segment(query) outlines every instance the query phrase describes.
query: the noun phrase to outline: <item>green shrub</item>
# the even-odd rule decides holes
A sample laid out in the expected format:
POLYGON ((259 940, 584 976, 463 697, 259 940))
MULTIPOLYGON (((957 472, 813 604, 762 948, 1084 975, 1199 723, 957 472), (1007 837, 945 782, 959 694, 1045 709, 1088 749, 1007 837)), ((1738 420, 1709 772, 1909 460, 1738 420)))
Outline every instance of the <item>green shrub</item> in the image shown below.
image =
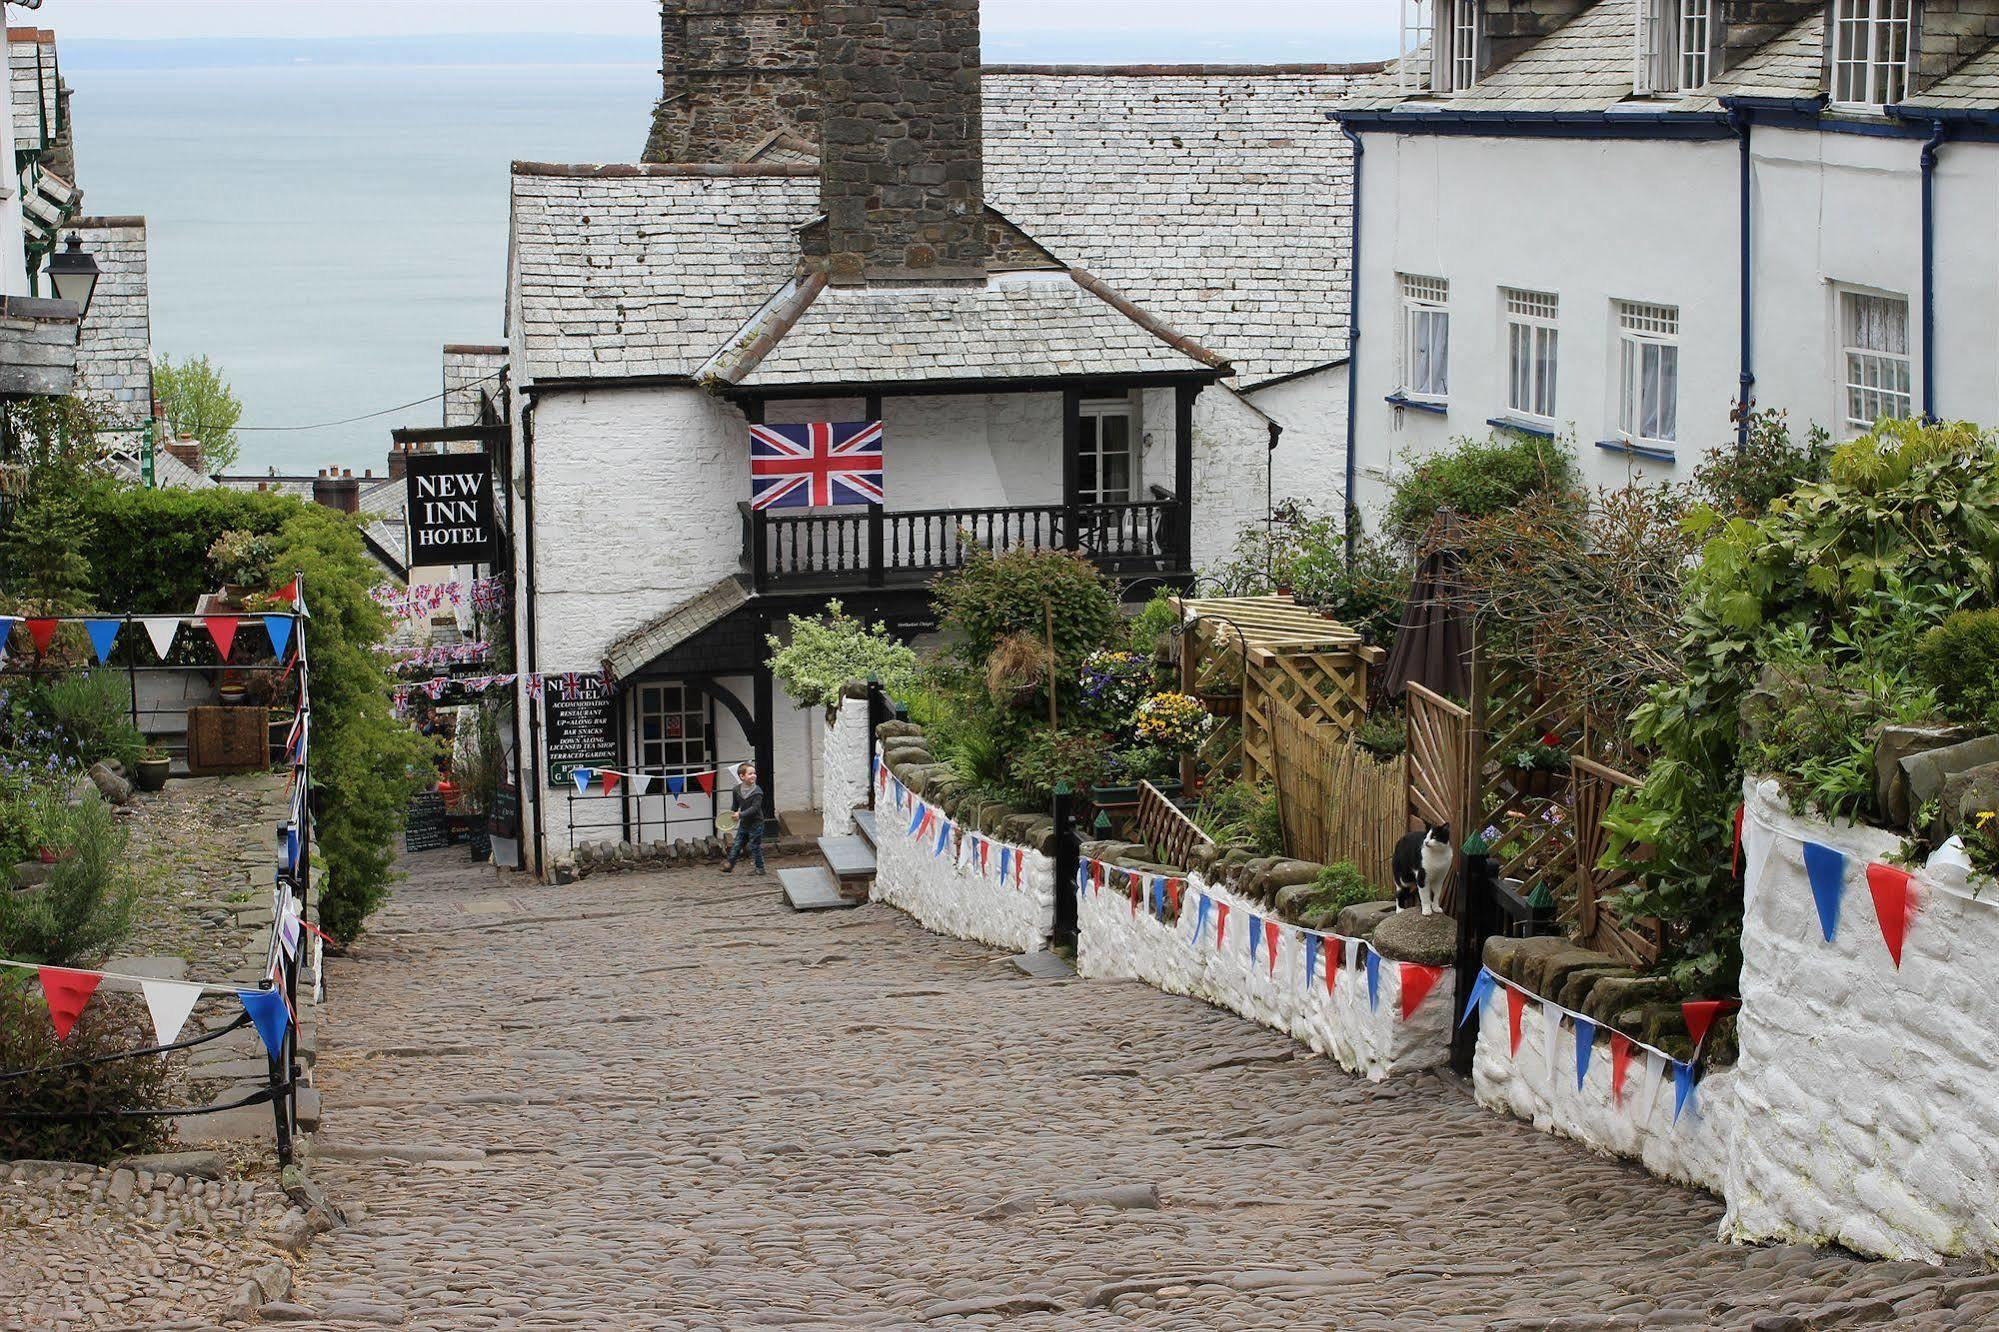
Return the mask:
POLYGON ((1347 559, 1344 528, 1337 517, 1316 512, 1293 501, 1280 502, 1269 521, 1244 527, 1228 560, 1213 572, 1225 596, 1265 595, 1284 588, 1300 603, 1321 610, 1352 628, 1371 630, 1377 646, 1392 647, 1414 571, 1407 550, 1399 542, 1364 532, 1357 534, 1352 562, 1347 559))
POLYGON ((59 839, 61 814, 78 770, 48 754, 42 761, 12 760, 0 753, 0 883, 5 883, 13 865, 35 858, 40 848, 53 848, 59 839))
POLYGON ((1104 778, 1108 756, 1101 736, 1095 733, 1040 729, 1036 731, 1012 760, 1010 776, 1032 803, 1038 805, 1048 803, 1058 783, 1066 783, 1072 792, 1082 795, 1104 778))
POLYGON ((1393 898, 1392 890, 1382 888, 1368 880, 1361 870, 1351 861, 1339 861, 1322 868, 1312 884, 1312 899, 1315 905, 1321 905, 1336 912, 1352 905, 1393 898))
POLYGON ((1693 473, 1693 491, 1698 498, 1722 514, 1754 518, 1762 515, 1773 501, 1791 493, 1798 485, 1825 480, 1831 453, 1830 437, 1824 429, 1813 425, 1802 442, 1794 440, 1784 413, 1776 408, 1752 413, 1745 442, 1732 441, 1709 452, 1693 473))
POLYGON ((1574 488, 1575 468, 1566 444, 1537 437, 1498 432, 1486 440, 1455 439, 1448 451, 1417 459, 1404 459, 1409 469, 1396 480, 1387 511, 1387 528, 1407 540, 1419 536, 1439 511, 1448 508, 1461 515, 1477 518, 1501 513, 1536 492, 1567 492, 1574 488))
POLYGON ((1220 845, 1242 847, 1259 856, 1279 856, 1284 852, 1279 801, 1274 788, 1239 778, 1204 792, 1190 814, 1197 826, 1220 845))
POLYGON ((107 803, 88 797, 71 806, 53 803, 42 811, 48 843, 58 856, 43 887, 27 891, 0 890, 0 954, 12 960, 61 965, 98 960, 128 936, 139 885, 125 858, 127 838, 107 803))
MULTIPOLYGON (((139 489, 101 478, 80 484, 75 493, 89 521, 80 549, 88 557, 96 606, 137 613, 190 613, 202 594, 215 590, 216 579, 209 561, 209 550, 226 531, 239 530, 270 539, 303 509, 317 507, 281 493, 209 489, 205 490, 139 489)), ((281 561, 274 565, 288 581, 291 570, 281 561)))
POLYGON ((1353 732, 1354 743, 1380 758, 1391 758, 1407 751, 1407 720, 1401 713, 1390 710, 1381 710, 1367 714, 1353 732))
MULTIPOLYGON (((171 1121, 163 1117, 128 1118, 104 1115, 104 1111, 161 1107, 168 1090, 168 1064, 155 1055, 42 1072, 0 1084, 0 1104, 64 1116, 59 1118, 0 1118, 0 1159, 73 1160, 102 1165, 127 1155, 160 1150, 169 1139, 171 1121)), ((43 995, 19 973, 0 971, 0 1070, 37 1069, 151 1046, 156 1042, 141 1005, 130 996, 97 993, 65 1040, 57 1041, 43 995)))
POLYGON ((130 768, 145 747, 144 737, 131 720, 132 696, 129 684, 121 674, 102 669, 61 674, 33 688, 25 697, 26 708, 45 734, 45 747, 85 767, 101 759, 115 759, 130 768))
POLYGON ((1935 691, 1939 711, 1948 719, 1999 732, 1999 610, 1958 611, 1926 634, 1916 647, 1915 664, 1920 677, 1935 691))
POLYGON ((1161 643, 1169 639, 1179 620, 1179 614, 1172 604, 1169 593, 1161 592, 1155 594, 1127 624, 1127 638, 1132 649, 1148 656, 1156 654, 1161 643))
POLYGON ((998 553, 976 549, 963 569, 941 576, 934 585, 934 597, 942 629, 952 636, 951 655, 964 666, 982 671, 1003 640, 1017 634, 1044 641, 1051 611, 1058 681, 1066 697, 1073 697, 1072 679, 1089 653, 1115 643, 1123 626, 1115 591, 1088 559, 1075 552, 1020 549, 998 553))
POLYGON ((803 705, 834 708, 846 683, 876 678, 893 698, 917 680, 917 658, 910 648, 893 637, 882 623, 870 625, 846 614, 840 600, 829 600, 824 617, 789 617, 788 643, 774 635, 767 637, 770 670, 794 700, 803 705))

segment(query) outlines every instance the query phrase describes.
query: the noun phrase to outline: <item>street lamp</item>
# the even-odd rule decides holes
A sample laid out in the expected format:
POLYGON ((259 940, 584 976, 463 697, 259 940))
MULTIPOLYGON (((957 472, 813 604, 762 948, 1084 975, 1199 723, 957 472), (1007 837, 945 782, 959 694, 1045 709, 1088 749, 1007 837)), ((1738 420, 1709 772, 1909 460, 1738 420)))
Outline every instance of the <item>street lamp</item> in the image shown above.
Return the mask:
POLYGON ((65 248, 50 257, 46 268, 57 298, 70 301, 79 307, 80 314, 87 315, 101 271, 94 257, 82 249, 80 238, 71 234, 65 248))

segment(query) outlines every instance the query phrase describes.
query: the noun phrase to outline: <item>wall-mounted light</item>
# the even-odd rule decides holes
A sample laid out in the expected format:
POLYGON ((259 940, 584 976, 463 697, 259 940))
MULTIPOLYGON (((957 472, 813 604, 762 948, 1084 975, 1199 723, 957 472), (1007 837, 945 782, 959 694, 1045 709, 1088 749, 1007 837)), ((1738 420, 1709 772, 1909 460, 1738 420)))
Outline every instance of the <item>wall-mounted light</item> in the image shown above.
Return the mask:
POLYGON ((80 238, 71 234, 65 248, 52 255, 48 262, 47 271, 56 296, 77 305, 81 314, 87 315, 101 271, 94 257, 82 249, 80 238))

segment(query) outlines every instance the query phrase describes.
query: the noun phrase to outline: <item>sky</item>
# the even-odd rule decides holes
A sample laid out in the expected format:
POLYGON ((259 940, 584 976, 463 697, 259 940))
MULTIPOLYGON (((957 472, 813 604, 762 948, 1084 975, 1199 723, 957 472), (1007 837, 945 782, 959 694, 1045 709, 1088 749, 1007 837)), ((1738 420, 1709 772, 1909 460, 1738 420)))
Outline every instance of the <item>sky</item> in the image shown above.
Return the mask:
MULTIPOLYGON (((407 36, 446 33, 541 33, 649 37, 657 31, 657 0, 47 0, 32 19, 16 5, 7 5, 8 21, 55 27, 64 37, 151 40, 174 38, 407 36)), ((1225 36, 1296 46, 1373 39, 1386 51, 1395 39, 1400 0, 1132 0, 984 0, 983 21, 989 40, 1049 39, 1063 32, 1170 29, 1196 36, 1225 36)))

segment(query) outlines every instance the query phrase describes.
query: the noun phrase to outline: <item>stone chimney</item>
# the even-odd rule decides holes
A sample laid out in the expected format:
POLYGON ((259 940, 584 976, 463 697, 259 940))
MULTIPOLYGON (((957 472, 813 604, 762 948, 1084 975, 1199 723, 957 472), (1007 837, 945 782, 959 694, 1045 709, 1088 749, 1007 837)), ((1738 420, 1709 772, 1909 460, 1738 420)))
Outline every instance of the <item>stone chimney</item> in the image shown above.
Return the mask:
POLYGON ((661 95, 641 160, 650 163, 693 162, 712 163, 740 162, 772 135, 783 132, 816 144, 818 133, 818 56, 814 37, 821 0, 661 0, 661 95))
POLYGON ((313 482, 313 499, 316 503, 343 513, 358 513, 360 484, 352 475, 351 470, 321 469, 313 482))
POLYGON ((195 437, 187 434, 164 443, 166 451, 189 468, 198 473, 202 470, 201 442, 195 437))
POLYGON ((821 89, 821 206, 828 219, 829 277, 835 285, 983 282, 989 253, 984 223, 979 0, 824 0, 817 33, 821 89))
POLYGON ((387 477, 392 481, 405 479, 407 471, 408 444, 394 443, 387 456, 387 477))

